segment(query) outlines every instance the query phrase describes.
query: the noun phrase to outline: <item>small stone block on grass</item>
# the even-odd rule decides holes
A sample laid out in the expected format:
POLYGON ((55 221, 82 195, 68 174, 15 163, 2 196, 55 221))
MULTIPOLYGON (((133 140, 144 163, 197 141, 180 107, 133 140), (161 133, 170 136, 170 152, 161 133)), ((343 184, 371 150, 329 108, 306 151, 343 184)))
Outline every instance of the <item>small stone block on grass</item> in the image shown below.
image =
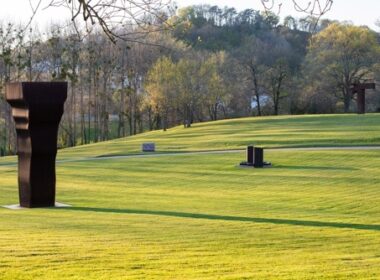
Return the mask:
POLYGON ((143 143, 142 146, 142 151, 145 152, 155 152, 155 143, 143 143))

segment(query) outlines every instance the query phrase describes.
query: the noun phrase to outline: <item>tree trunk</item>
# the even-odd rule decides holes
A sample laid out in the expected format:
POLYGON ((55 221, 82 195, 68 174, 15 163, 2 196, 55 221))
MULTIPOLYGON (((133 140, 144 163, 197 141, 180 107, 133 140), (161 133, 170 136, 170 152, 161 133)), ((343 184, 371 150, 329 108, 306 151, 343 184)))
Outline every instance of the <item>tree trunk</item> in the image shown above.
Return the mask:
POLYGON ((124 120, 125 112, 125 80, 124 82, 125 76, 124 70, 125 68, 125 52, 123 49, 122 53, 121 64, 121 70, 122 68, 120 80, 121 84, 121 91, 120 102, 119 113, 118 132, 118 137, 124 137, 125 135, 125 118, 124 120))
POLYGON ((164 110, 166 111, 164 112, 161 120, 162 124, 162 127, 163 131, 166 131, 167 129, 168 116, 169 114, 168 110, 164 110))
POLYGON ((102 96, 101 115, 102 119, 101 136, 102 141, 108 140, 108 120, 109 122, 108 115, 108 111, 107 113, 108 106, 107 89, 107 85, 108 77, 106 76, 104 77, 103 78, 103 89, 102 96))
POLYGON ((86 142, 86 136, 85 119, 85 113, 84 102, 84 98, 83 83, 81 83, 80 96, 80 121, 81 145, 85 144, 86 142))
POLYGON ((149 130, 152 131, 153 129, 153 123, 152 116, 152 112, 151 108, 148 108, 148 122, 149 130))
POLYGON ((258 116, 260 116, 262 115, 260 99, 260 96, 258 83, 255 71, 253 74, 254 86, 254 92, 256 100, 257 108, 258 112, 258 116))
POLYGON ((99 138, 99 98, 98 88, 97 79, 98 77, 95 76, 94 79, 94 90, 95 88, 94 97, 94 142, 98 142, 99 138))
POLYGON ((76 145, 76 101, 75 86, 76 86, 75 82, 72 82, 71 85, 71 113, 72 121, 71 119, 72 124, 72 128, 71 135, 72 139, 71 140, 71 145, 74 146, 76 145))
POLYGON ((344 91, 343 89, 344 103, 344 112, 347 113, 348 113, 350 109, 352 95, 351 97, 351 91, 349 87, 345 87, 344 91))
POLYGON ((92 77, 91 72, 92 74, 92 69, 90 69, 89 71, 89 75, 88 86, 89 84, 88 93, 88 106, 87 111, 88 109, 87 115, 88 113, 87 120, 88 124, 87 125, 87 129, 88 131, 87 135, 86 144, 90 142, 91 140, 91 111, 92 93, 92 77))
POLYGON ((274 104, 274 115, 278 115, 278 108, 279 110, 278 99, 274 104))

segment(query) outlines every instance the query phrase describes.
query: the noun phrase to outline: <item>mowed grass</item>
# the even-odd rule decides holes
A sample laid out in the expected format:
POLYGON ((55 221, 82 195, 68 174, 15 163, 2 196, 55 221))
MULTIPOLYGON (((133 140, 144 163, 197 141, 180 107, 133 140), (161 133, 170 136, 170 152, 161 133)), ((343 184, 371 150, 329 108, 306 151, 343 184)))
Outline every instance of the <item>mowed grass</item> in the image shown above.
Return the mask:
MULTIPOLYGON (((0 208, 0 279, 298 279, 380 279, 380 151, 267 151, 266 158, 275 165, 267 169, 243 169, 235 167, 244 157, 244 152, 207 155, 183 155, 91 161, 66 162, 58 165, 57 199, 61 202, 72 204, 73 208, 11 210, 0 208)), ((0 166, 1 178, 0 205, 11 204, 17 201, 16 166, 0 166)))
MULTIPOLYGON (((29 209, 16 211, 0 208, 0 279, 380 279, 380 150, 310 151, 283 151, 271 150, 266 152, 267 159, 275 164, 272 168, 259 170, 236 168, 237 164, 245 158, 244 152, 219 154, 177 155, 143 158, 121 158, 59 163, 57 167, 57 200, 74 206, 60 209, 29 209)), ((380 145, 380 114, 361 115, 289 116, 239 119, 197 124, 188 129, 177 127, 164 131, 155 131, 122 139, 59 151, 59 159, 68 159, 140 153, 141 142, 156 142, 158 152, 176 152, 209 150, 242 149, 249 144, 273 147, 370 146, 380 145)), ((0 158, 0 206, 18 202, 16 157, 0 158)))
MULTIPOLYGON (((256 145, 267 148, 304 147, 366 146, 380 146, 380 114, 368 114, 364 115, 350 114, 340 114, 338 115, 320 115, 278 116, 241 118, 193 124, 192 128, 185 128, 181 126, 171 128, 166 131, 158 130, 140 134, 130 137, 59 150, 57 159, 62 160, 87 157, 102 157, 122 155, 141 154, 141 145, 145 142, 155 142, 157 153, 169 153, 216 150, 224 150, 245 149, 247 145, 256 145)), ((16 157, 0 157, 0 165, 5 164, 16 163, 16 157)))
POLYGON ((349 114, 345 115, 311 115, 244 118, 194 124, 191 128, 175 127, 165 131, 159 130, 124 138, 101 143, 67 149, 60 151, 59 158, 90 156, 102 156, 131 154, 140 153, 142 142, 156 142, 157 152, 167 152, 213 150, 236 149, 242 149, 251 144, 261 145, 267 148, 280 147, 312 147, 335 146, 380 145, 380 114, 368 114, 364 115, 349 114))

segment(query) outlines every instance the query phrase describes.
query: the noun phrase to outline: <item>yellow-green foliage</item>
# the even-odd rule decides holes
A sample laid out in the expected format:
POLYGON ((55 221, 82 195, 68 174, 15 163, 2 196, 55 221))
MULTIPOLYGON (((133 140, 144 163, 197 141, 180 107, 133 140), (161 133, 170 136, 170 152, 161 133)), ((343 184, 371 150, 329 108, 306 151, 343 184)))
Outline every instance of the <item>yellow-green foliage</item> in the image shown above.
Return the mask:
POLYGON ((309 82, 309 86, 329 93, 334 94, 344 101, 344 109, 346 113, 349 110, 352 97, 351 84, 368 79, 372 79, 376 70, 375 64, 379 62, 380 48, 377 39, 376 33, 365 27, 360 27, 347 24, 333 23, 325 29, 313 36, 309 48, 305 61, 306 71, 313 80, 309 82))

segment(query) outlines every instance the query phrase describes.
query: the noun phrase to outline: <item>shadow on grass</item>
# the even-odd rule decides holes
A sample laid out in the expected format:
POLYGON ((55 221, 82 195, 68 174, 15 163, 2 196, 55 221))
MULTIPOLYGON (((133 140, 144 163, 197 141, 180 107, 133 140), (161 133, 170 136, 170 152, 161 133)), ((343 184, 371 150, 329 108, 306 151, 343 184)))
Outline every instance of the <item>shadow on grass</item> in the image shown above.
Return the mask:
POLYGON ((285 219, 263 218, 249 217, 233 216, 215 215, 209 214, 187 213, 183 212, 161 211, 146 210, 126 209, 98 208, 84 207, 72 207, 68 208, 55 208, 60 209, 76 211, 82 211, 106 213, 131 214, 144 215, 148 215, 172 217, 199 219, 211 220, 230 221, 247 222, 254 223, 266 223, 280 225, 292 225, 296 226, 319 227, 326 227, 344 229, 371 230, 376 231, 380 231, 380 225, 373 225, 349 223, 332 222, 297 220, 285 219))
POLYGON ((346 167, 340 167, 322 166, 301 166, 283 165, 275 165, 272 167, 280 168, 298 170, 323 170, 342 171, 352 171, 359 170, 358 168, 346 167))

